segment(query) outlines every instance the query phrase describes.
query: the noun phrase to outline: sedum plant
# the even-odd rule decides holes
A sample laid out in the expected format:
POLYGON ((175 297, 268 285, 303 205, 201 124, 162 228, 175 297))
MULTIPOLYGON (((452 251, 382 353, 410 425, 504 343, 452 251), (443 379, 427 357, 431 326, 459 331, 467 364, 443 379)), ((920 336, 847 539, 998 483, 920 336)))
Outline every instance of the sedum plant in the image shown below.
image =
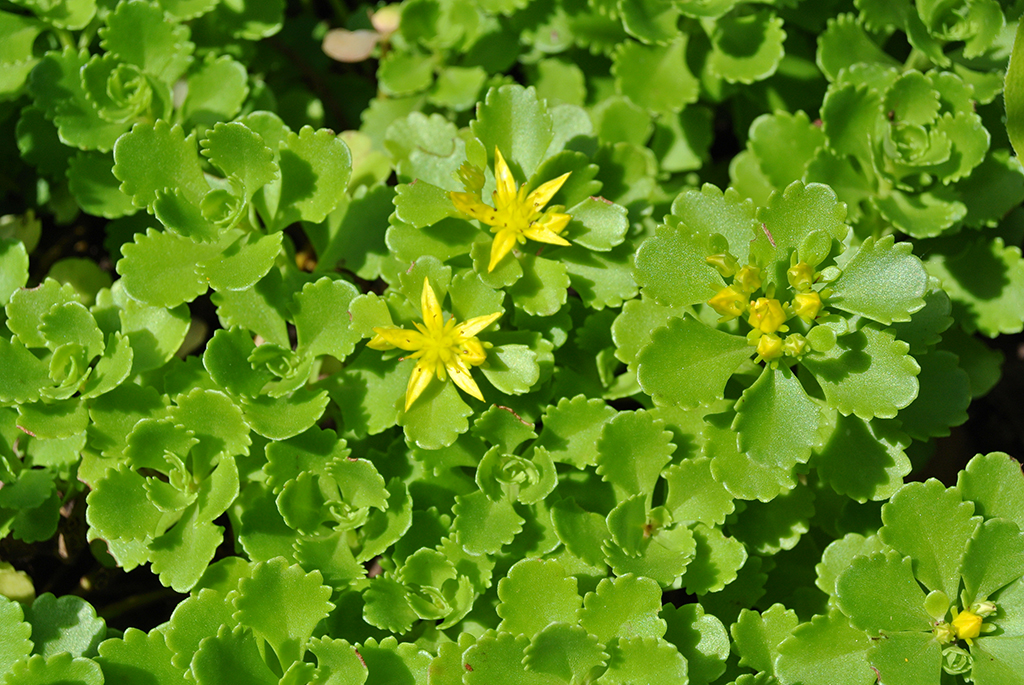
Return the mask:
POLYGON ((0 457, 0 684, 140 683, 625 685, 629 684, 1020 683, 1024 476, 1012 455, 1022 436, 977 428, 1020 384, 1014 349, 1022 326, 1024 173, 1010 143, 1020 144, 1019 3, 759 0, 409 0, 399 3, 203 0, 0 0, 0 457))

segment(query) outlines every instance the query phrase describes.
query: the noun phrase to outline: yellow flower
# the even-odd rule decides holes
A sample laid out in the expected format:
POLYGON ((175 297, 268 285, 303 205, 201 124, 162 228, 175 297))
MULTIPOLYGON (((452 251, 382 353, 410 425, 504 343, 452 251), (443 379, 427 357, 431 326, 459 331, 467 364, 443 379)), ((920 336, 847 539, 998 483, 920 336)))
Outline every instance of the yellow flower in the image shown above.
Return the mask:
POLYGON ((450 197, 457 210, 491 227, 490 231, 496 234, 492 244, 488 272, 492 271, 502 258, 510 252, 516 243, 525 243, 527 238, 544 243, 567 246, 570 242, 559 236, 571 219, 570 215, 556 211, 563 208, 557 206, 541 211, 565 182, 571 172, 545 183, 527 195, 525 183, 517 192, 514 178, 500 151, 495 148, 495 169, 496 189, 493 194, 494 207, 484 204, 478 193, 466 192, 451 192, 450 197))
POLYGON ((757 353, 762 360, 769 362, 779 359, 783 354, 783 343, 780 337, 772 333, 760 336, 756 350, 757 353))
POLYGON ((414 323, 417 330, 411 330, 395 327, 388 328, 378 327, 372 328, 376 336, 368 342, 367 347, 378 350, 400 349, 413 352, 408 358, 418 360, 410 376, 407 388, 405 407, 406 411, 423 392, 434 375, 440 380, 444 380, 447 372, 459 388, 483 402, 481 391, 470 375, 470 366, 480 366, 486 359, 485 346, 475 336, 501 316, 501 312, 473 318, 459 324, 451 317, 445 323, 440 306, 428 278, 424 278, 421 307, 424 324, 414 323))
POLYGON ((954 617, 951 623, 957 638, 965 640, 969 645, 973 645, 973 639, 979 636, 982 631, 982 627, 983 621, 982 617, 969 610, 958 613, 955 607, 952 611, 954 617))

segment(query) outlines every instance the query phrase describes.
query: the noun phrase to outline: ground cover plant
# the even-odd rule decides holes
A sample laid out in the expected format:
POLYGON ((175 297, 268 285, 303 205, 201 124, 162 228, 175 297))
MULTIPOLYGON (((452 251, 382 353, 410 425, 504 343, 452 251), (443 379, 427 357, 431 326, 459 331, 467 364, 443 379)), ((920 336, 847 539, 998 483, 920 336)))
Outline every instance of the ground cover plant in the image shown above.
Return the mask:
POLYGON ((1010 0, 413 0, 391 5, 309 0, 0 0, 0 659, 4 685, 133 683, 416 684, 1006 684, 1024 683, 1024 502, 1021 333, 1024 328, 1024 171, 1014 151, 1024 144, 1024 43, 1013 46, 1024 3, 1010 0))

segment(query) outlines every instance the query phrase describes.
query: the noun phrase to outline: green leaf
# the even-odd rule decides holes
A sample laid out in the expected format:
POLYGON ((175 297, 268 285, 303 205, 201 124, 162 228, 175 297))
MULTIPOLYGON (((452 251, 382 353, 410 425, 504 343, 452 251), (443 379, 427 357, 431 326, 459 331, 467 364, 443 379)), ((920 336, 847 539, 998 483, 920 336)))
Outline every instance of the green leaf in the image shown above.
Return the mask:
POLYGON ((802 359, 802 364, 813 373, 823 391, 828 404, 845 415, 854 414, 863 419, 895 417, 898 410, 908 406, 917 396, 919 387, 916 377, 920 370, 919 364, 908 354, 909 346, 875 324, 868 324, 855 333, 840 337, 836 345, 826 353, 812 352, 802 359))
POLYGON ((790 369, 765 367, 760 376, 743 394, 735 406, 736 416, 731 427, 737 434, 737 448, 754 460, 787 470, 799 463, 806 463, 814 447, 821 443, 819 433, 823 418, 820 406, 806 394, 800 382, 790 369))
POLYGON ((1006 128, 1011 143, 1018 156, 1024 151, 1024 27, 1018 26, 1005 78, 1004 97, 1006 109, 1006 128))
POLYGON ((820 231, 833 240, 842 242, 850 230, 846 222, 846 206, 838 201, 833 190, 827 186, 815 183, 806 184, 796 181, 783 190, 772 195, 767 206, 757 209, 757 220, 763 225, 751 245, 751 256, 757 263, 768 266, 776 262, 776 268, 768 270, 765 274, 766 283, 782 282, 784 267, 792 251, 800 248, 806 237, 816 231, 820 231))
POLYGON ((927 289, 928 277, 917 257, 911 254, 911 245, 907 243, 894 244, 894 238, 889 236, 877 242, 871 237, 867 238, 833 284, 833 294, 828 297, 828 305, 847 312, 864 316, 888 325, 894 321, 910 321, 910 315, 925 306, 924 295, 927 289))
POLYGON ((35 403, 18 406, 19 415, 18 426, 29 434, 42 439, 63 438, 82 433, 88 426, 88 414, 84 404, 79 398, 45 403, 35 403))
POLYGON ((101 479, 93 483, 87 501, 88 505, 87 518, 90 526, 105 537, 144 541, 153 538, 164 514, 150 501, 145 485, 145 478, 124 464, 108 469, 101 479))
POLYGON ((49 376, 47 365, 40 361, 17 340, 9 342, 0 336, 0 401, 7 405, 38 401, 42 389, 52 386, 52 382, 49 376))
POLYGON ((1020 675, 1024 670, 1024 661, 1021 657, 1024 640, 1021 636, 990 636, 978 641, 971 649, 975 664, 971 675, 979 682, 1020 683, 1020 675))
POLYGON ((775 674, 774 663, 779 654, 778 647, 800 623, 795 611, 787 610, 782 604, 775 604, 759 615, 756 611, 742 609, 738 619, 730 628, 737 652, 740 656, 740 665, 771 674, 775 674))
POLYGON ((499 602, 495 612, 502 620, 497 629, 532 638, 552 623, 575 625, 578 620, 578 613, 582 605, 582 599, 577 592, 576 579, 567 575, 558 562, 535 559, 524 559, 513 565, 506 577, 499 581, 497 588, 499 602))
POLYGON ((964 558, 962 572, 964 584, 964 604, 968 606, 976 601, 983 601, 1000 589, 1024 575, 1024 535, 1014 523, 1000 519, 990 519, 982 523, 975 534, 968 543, 964 558))
POLYGON ((877 680, 876 674, 867 661, 866 654, 872 643, 864 632, 851 627, 847 619, 836 609, 831 609, 827 615, 816 616, 809 622, 801 624, 778 646, 779 656, 775 663, 775 671, 782 683, 819 682, 830 682, 838 674, 843 674, 844 682, 853 685, 869 685, 877 680))
POLYGON ((638 290, 633 275, 633 259, 635 250, 631 244, 623 243, 608 252, 597 252, 589 251, 577 246, 568 247, 560 251, 558 256, 565 265, 569 275, 572 288, 587 306, 597 310, 607 307, 619 307, 626 301, 635 297, 638 290))
POLYGON ((903 478, 909 474, 912 465, 905 452, 910 442, 907 435, 891 422, 874 420, 866 421, 857 417, 840 415, 836 419, 835 426, 831 435, 822 446, 815 450, 814 464, 821 480, 829 484, 836 492, 861 502, 869 500, 881 500, 892 496, 903 483, 903 478))
POLYGON ((983 238, 970 241, 965 251, 962 237, 953 244, 936 244, 925 263, 929 273, 942 281, 942 286, 953 302, 954 317, 969 332, 980 331, 990 337, 1003 333, 1018 333, 1024 326, 1020 307, 1024 305, 1024 266, 1019 247, 1006 246, 1002 238, 996 237, 990 240, 983 238))
MULTIPOLYGON (((794 181, 803 179, 808 163, 815 157, 816 151, 825 144, 826 138, 821 126, 813 125, 804 112, 799 111, 794 114, 783 112, 761 115, 750 126, 749 146, 760 162, 760 167, 773 186, 783 189, 794 181)), ((744 257, 736 254, 740 264, 745 263, 744 257)))
POLYGON ((294 320, 298 337, 297 353, 312 356, 329 354, 343 361, 353 350, 360 337, 351 327, 349 317, 338 314, 348 310, 354 297, 359 294, 358 290, 347 281, 325 278, 306 284, 301 291, 294 296, 294 320))
POLYGON ((262 396, 253 399, 241 398, 246 421, 254 431, 265 437, 279 440, 297 435, 311 426, 320 418, 330 399, 326 391, 317 392, 307 388, 301 388, 287 397, 277 398, 262 396))
POLYGON ((709 526, 720 525, 725 521, 727 515, 733 512, 735 508, 732 494, 711 475, 711 459, 704 457, 687 459, 666 469, 663 474, 668 486, 668 492, 665 504, 675 521, 698 521, 709 526))
POLYGON ((332 377, 338 384, 328 390, 341 412, 344 426, 355 435, 377 434, 396 424, 399 412, 398 405, 403 399, 409 373, 403 367, 383 358, 378 351, 367 348, 356 355, 341 372, 332 377))
POLYGON ((731 83, 749 84, 769 77, 776 71, 784 55, 783 41, 786 37, 782 19, 769 12, 764 11, 743 15, 727 15, 716 20, 709 34, 712 47, 707 63, 709 71, 731 83))
POLYGON ((759 554, 775 554, 782 550, 789 550, 796 546, 803 534, 808 532, 810 518, 814 515, 813 491, 806 487, 798 487, 776 497, 769 502, 750 502, 735 521, 730 523, 728 529, 731 534, 742 541, 753 551, 759 554))
POLYGON ((487 362, 480 367, 483 374, 494 387, 507 395, 520 395, 528 392, 537 382, 540 377, 540 369, 537 362, 537 353, 525 345, 509 344, 496 346, 487 352, 487 362))
POLYGON ((226 245, 224 243, 234 237, 234 232, 225 232, 218 247, 224 247, 224 252, 196 265, 196 275, 216 290, 243 290, 251 287, 261 280, 272 268, 280 251, 283 237, 280 233, 263 236, 253 233, 240 236, 226 245))
POLYGON ((652 332, 666 325, 670 319, 680 317, 686 312, 683 307, 663 307, 645 296, 639 299, 627 301, 612 326, 611 333, 616 346, 615 354, 617 358, 627 364, 634 370, 637 356, 642 348, 650 342, 652 332))
POLYGON ((588 198, 566 210, 573 218, 566 230, 569 238, 572 242, 592 250, 607 252, 624 241, 628 224, 626 210, 622 207, 613 203, 592 198, 588 198))
POLYGON ((702 451, 704 456, 711 458, 711 473, 714 479, 723 485, 730 494, 739 499, 757 499, 763 502, 768 502, 780 494, 791 490, 797 483, 792 469, 783 469, 773 465, 752 460, 738 449, 736 435, 730 427, 735 417, 731 411, 707 417, 704 429, 702 451))
POLYGON ((216 551, 223 541, 223 528, 199 518, 199 510, 195 503, 185 510, 182 517, 175 526, 152 541, 149 546, 152 571, 159 575, 161 583, 179 592, 185 592, 192 588, 206 570, 216 551))
POLYGON ((904 631, 926 631, 933 621, 925 609, 925 595, 913 574, 911 558, 902 556, 899 552, 889 551, 854 558, 850 565, 836 580, 836 602, 855 627, 874 633, 904 631))
POLYGON ((69 159, 67 174, 70 190, 76 201, 83 210, 91 214, 111 219, 133 214, 137 209, 133 204, 129 196, 120 191, 120 182, 112 173, 113 160, 109 154, 80 151, 77 155, 69 159))
MULTIPOLYGON (((217 123, 201 142, 201 154, 228 176, 238 179, 244 189, 247 198, 251 198, 254 193, 268 183, 277 179, 280 172, 273 153, 260 136, 240 122, 217 123)), ((190 81, 190 96, 192 85, 190 81)))
POLYGON ((566 267, 563 263, 524 253, 519 259, 524 275, 506 290, 518 308, 533 316, 552 316, 565 304, 567 297, 566 290, 570 284, 566 267))
POLYGON ((400 634, 408 632, 419 618, 411 606, 409 591, 400 583, 388 576, 383 576, 372 581, 363 595, 364 603, 363 618, 369 624, 387 631, 400 634))
POLYGON ((967 409, 971 399, 970 379, 966 371, 960 368, 958 358, 953 353, 938 349, 932 353, 916 356, 921 369, 918 379, 921 388, 917 399, 898 414, 903 425, 903 429, 915 439, 926 440, 932 437, 949 436, 951 427, 960 425, 968 420, 967 409))
POLYGON ((61 142, 82 149, 106 152, 110 151, 118 137, 127 130, 129 124, 120 122, 111 123, 101 118, 94 104, 87 97, 80 74, 90 55, 85 51, 77 51, 71 47, 66 47, 63 52, 50 51, 42 57, 30 74, 29 88, 36 101, 36 105, 45 110, 48 118, 52 118, 59 131, 61 142))
POLYGON ((564 623, 552 623, 535 635, 526 649, 523 663, 527 670, 561 679, 566 682, 581 682, 588 678, 591 672, 605 665, 608 659, 608 655, 596 637, 587 633, 581 626, 564 623))
POLYGON ((682 683, 687 682, 687 664, 685 659, 670 643, 654 638, 638 637, 634 638, 622 638, 608 647, 609 665, 603 676, 595 681, 595 685, 612 685, 622 683, 647 682, 671 682, 682 683))
POLYGON ((871 65, 891 66, 895 67, 899 64, 877 45, 872 40, 860 25, 853 14, 842 14, 829 19, 827 29, 818 39, 818 63, 828 79, 834 81, 842 69, 860 63, 871 65))
POLYGON ((637 360, 637 376, 642 389, 653 398, 657 405, 677 405, 688 408, 710 403, 723 397, 725 386, 739 365, 753 355, 746 338, 719 331, 691 317, 671 319, 667 326, 658 329, 652 335, 651 342, 640 350, 637 360))
MULTIPOLYGON (((397 209, 392 202, 395 196, 395 188, 380 185, 370 188, 358 188, 353 198, 343 197, 335 209, 320 226, 324 227, 324 242, 316 245, 318 254, 317 272, 332 271, 339 268, 349 271, 364 279, 373 279, 381 276, 383 266, 391 257, 386 244, 384 230, 371 231, 363 230, 366 224, 386 227, 388 216, 397 209)), ((316 230, 306 224, 305 229, 311 240, 316 241, 316 230)))
POLYGON ((434 76, 435 58, 431 55, 410 51, 392 51, 385 55, 381 60, 378 77, 382 92, 390 96, 399 96, 410 95, 427 89, 433 84, 434 76))
POLYGON ((198 685, 213 685, 233 680, 238 680, 257 685, 278 685, 279 679, 264 661, 258 649, 257 640, 253 633, 239 626, 232 630, 229 626, 225 625, 220 627, 216 635, 208 637, 202 641, 191 662, 191 670, 198 685))
POLYGON ((258 207, 274 231, 300 220, 319 224, 335 208, 346 189, 351 172, 351 154, 343 140, 328 129, 315 130, 305 125, 298 134, 288 131, 279 151, 280 181, 268 184, 254 197, 258 207))
POLYGON ((39 331, 48 349, 55 350, 67 344, 76 344, 82 346, 86 361, 90 361, 104 351, 104 336, 92 314, 81 304, 75 301, 55 305, 41 317, 39 331))
POLYGON ((509 544, 522 529, 524 520, 507 500, 492 502, 482 491, 476 491, 467 495, 456 497, 453 512, 456 516, 452 526, 462 547, 471 555, 496 554, 504 545, 509 544))
POLYGON ((523 665, 524 653, 529 643, 528 637, 501 632, 488 631, 463 653, 462 660, 465 665, 463 680, 467 685, 482 685, 499 681, 511 685, 545 685, 551 682, 551 677, 525 670, 523 665))
POLYGON ((284 0, 240 0, 229 4, 219 4, 210 12, 202 16, 199 22, 205 30, 210 31, 216 36, 224 34, 243 40, 255 41, 274 35, 281 30, 284 19, 284 0))
POLYGON ((696 543, 695 557, 687 566, 682 581, 683 587, 691 594, 700 595, 721 590, 736 579, 738 571, 744 564, 747 558, 747 553, 742 543, 734 538, 726 537, 718 527, 710 527, 702 523, 697 523, 689 527, 696 543))
POLYGON ((194 134, 186 137, 180 125, 171 126, 163 120, 158 120, 155 124, 137 123, 130 133, 119 138, 114 146, 114 160, 113 175, 121 181, 121 191, 130 196, 137 207, 150 206, 156 199, 158 192, 168 188, 178 189, 192 203, 198 205, 210 188, 204 179, 196 149, 194 134))
POLYGON ((624 0, 618 4, 624 27, 629 34, 648 44, 663 44, 667 43, 680 34, 678 25, 681 12, 673 4, 659 0, 624 0))
POLYGON ((459 436, 468 430, 468 418, 472 413, 472 409, 462 399, 454 383, 447 380, 442 382, 433 381, 407 411, 400 410, 398 416, 398 424, 404 428, 407 440, 424 449, 439 449, 452 444, 459 436))
POLYGON ((509 408, 495 405, 483 412, 475 421, 471 431, 473 435, 493 445, 498 446, 504 454, 513 454, 519 445, 538 436, 534 431, 535 426, 525 421, 509 408))
POLYGON ((649 529, 645 530, 647 523, 647 514, 646 497, 643 492, 623 499, 609 514, 606 520, 612 539, 617 547, 626 555, 630 557, 637 557, 642 553, 641 546, 645 537, 649 536, 649 529))
MULTIPOLYGON (((644 241, 637 252, 634 273, 637 284, 642 287, 645 298, 651 298, 660 305, 675 307, 690 305, 706 301, 716 294, 725 285, 719 273, 704 260, 711 253, 707 245, 707 235, 699 233, 687 224, 668 223, 658 226, 655 236, 644 241)), ((731 225, 727 229, 732 235, 737 232, 731 225)), ((715 192, 709 189, 708 194, 715 192)))
POLYGON ((957 490, 944 488, 940 482, 931 479, 923 483, 911 483, 904 486, 882 509, 883 528, 879 531, 883 541, 902 554, 910 556, 914 562, 914 574, 929 590, 941 590, 950 598, 957 596, 961 566, 968 541, 975 533, 982 519, 972 516, 974 508, 970 502, 962 502, 957 490), (935 527, 934 521, 943 521, 942 527, 935 527))
POLYGON ((598 514, 586 511, 570 499, 556 502, 551 510, 552 520, 556 533, 571 554, 595 567, 603 567, 605 563, 604 558, 603 545, 611 537, 604 517, 598 514))
POLYGON ((685 106, 697 100, 700 88, 698 79, 691 73, 686 63, 687 37, 684 33, 666 45, 645 45, 632 41, 622 41, 617 47, 613 56, 612 73, 615 77, 616 91, 650 111, 667 114, 680 112, 685 106))
POLYGON ((1018 462, 1007 454, 1000 452, 995 452, 985 455, 976 455, 958 475, 957 487, 963 498, 974 502, 976 513, 987 518, 1004 518, 1014 522, 1020 527, 1024 524, 1024 475, 1018 462))
POLYGON ((253 287, 242 291, 222 291, 211 294, 211 299, 217 307, 218 318, 227 325, 247 328, 267 340, 283 347, 290 346, 286 321, 289 299, 292 293, 290 288, 286 288, 279 270, 272 269, 266 276, 253 287))
POLYGON ((817 575, 815 583, 822 591, 834 597, 836 579, 848 568, 854 558, 882 551, 886 548, 879 536, 873 534, 867 537, 856 533, 849 533, 829 544, 822 555, 822 561, 815 567, 817 575))
POLYGON ((534 88, 523 88, 517 85, 506 85, 488 91, 483 103, 478 104, 476 119, 469 124, 473 135, 480 140, 487 152, 489 163, 494 161, 494 148, 499 148, 516 176, 530 178, 544 160, 553 137, 553 124, 551 116, 545 103, 537 98, 534 88))
POLYGON ((83 656, 87 657, 96 656, 97 648, 106 635, 107 628, 103 619, 97 617, 95 610, 88 602, 74 595, 66 595, 56 599, 51 593, 45 593, 35 599, 31 606, 25 608, 25 621, 32 625, 33 654, 37 654, 47 658, 63 653, 68 653, 75 657, 83 656))
POLYGON ((359 652, 345 640, 323 637, 310 639, 309 650, 316 655, 318 670, 320 678, 326 676, 325 685, 363 685, 367 677, 367 667, 361 660, 359 652))
POLYGON ((191 55, 195 46, 188 41, 189 31, 186 27, 166 20, 164 13, 160 7, 146 3, 124 3, 118 5, 115 10, 107 19, 107 26, 100 29, 101 47, 122 61, 133 65, 162 81, 172 82, 181 76, 191 63, 191 55))
POLYGON ((7 675, 6 682, 15 685, 47 685, 51 683, 66 683, 74 685, 103 685, 104 678, 99 666, 90 659, 75 657, 67 653, 59 653, 46 658, 37 654, 28 659, 15 663, 7 675))
POLYGON ((318 623, 335 607, 329 600, 331 593, 330 588, 324 586, 319 572, 306 573, 297 565, 290 566, 281 558, 254 565, 251 577, 239 580, 239 594, 234 600, 237 620, 271 645, 282 665, 301 659, 307 643, 318 623))
POLYGON ((173 652, 166 646, 164 634, 155 630, 147 634, 140 630, 129 627, 121 638, 105 640, 99 647, 99 655, 94 660, 101 668, 106 682, 120 682, 129 683, 139 678, 139 671, 144 672, 153 685, 175 685, 184 682, 185 671, 172 664, 173 652))
POLYGON ((620 412, 603 426, 597 445, 597 470, 603 480, 612 483, 618 493, 626 496, 640 494, 651 497, 663 467, 668 463, 676 446, 671 442, 672 434, 664 428, 664 422, 654 418, 648 411, 641 410, 633 412, 620 412))
MULTIPOLYGON (((219 122, 232 119, 238 114, 249 93, 248 76, 245 66, 225 54, 214 58, 212 52, 200 68, 189 77, 187 94, 181 106, 182 115, 186 121, 201 128, 213 126, 219 122)), ((257 188, 246 185, 247 194, 251 195, 257 188)))
POLYGON ((665 635, 667 623, 659 617, 661 606, 661 590, 657 583, 649 578, 632 575, 601 579, 594 592, 588 592, 584 598, 584 606, 580 613, 580 625, 597 638, 603 645, 615 638, 623 639, 638 638, 660 638, 665 635))
POLYGON ((681 654, 686 658, 688 666, 688 678, 690 685, 705 685, 716 680, 726 670, 725 662, 730 652, 730 641, 726 629, 716 617, 705 613, 700 604, 686 604, 678 608, 667 602, 662 608, 660 616, 667 622, 668 628, 665 639, 675 645, 681 654))

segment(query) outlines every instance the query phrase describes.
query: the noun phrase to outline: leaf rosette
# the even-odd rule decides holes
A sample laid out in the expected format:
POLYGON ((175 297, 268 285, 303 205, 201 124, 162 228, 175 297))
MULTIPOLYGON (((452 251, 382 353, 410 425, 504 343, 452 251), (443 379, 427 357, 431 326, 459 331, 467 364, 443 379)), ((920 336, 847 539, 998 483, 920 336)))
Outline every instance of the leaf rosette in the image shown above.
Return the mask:
MULTIPOLYGON (((673 214, 641 246, 636 257, 636 277, 642 288, 642 300, 665 317, 635 352, 620 349, 620 358, 635 368, 640 387, 660 406, 707 407, 724 398, 731 379, 741 380, 741 393, 729 396, 732 409, 719 417, 732 425, 732 432, 706 444, 705 449, 724 463, 740 454, 762 465, 784 488, 793 487, 788 474, 796 464, 806 462, 831 431, 833 411, 866 422, 894 417, 917 397, 919 366, 890 325, 911 320, 911 314, 924 307, 928 278, 920 261, 910 253, 910 244, 869 238, 858 248, 846 249, 850 228, 845 222, 845 209, 827 186, 795 182, 757 209, 730 190, 724 194, 712 186, 682 193, 673 204, 673 214)), ((616 335, 623 340, 632 317, 626 316, 616 335)), ((869 497, 884 498, 892 491, 872 490, 869 497)), ((910 467, 902 457, 902 476, 910 467)))

